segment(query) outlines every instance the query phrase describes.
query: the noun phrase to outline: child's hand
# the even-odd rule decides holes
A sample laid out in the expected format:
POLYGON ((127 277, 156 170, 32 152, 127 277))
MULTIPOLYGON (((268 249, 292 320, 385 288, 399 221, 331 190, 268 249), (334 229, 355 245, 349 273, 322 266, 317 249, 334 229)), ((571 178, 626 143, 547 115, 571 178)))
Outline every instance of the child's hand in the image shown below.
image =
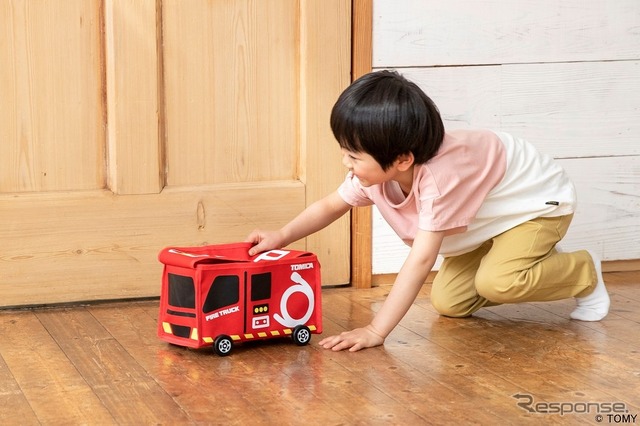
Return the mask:
POLYGON ((322 339, 319 343, 323 348, 338 351, 345 349, 349 349, 350 352, 354 352, 366 348, 382 345, 384 342, 384 338, 374 330, 372 326, 370 325, 363 328, 358 328, 351 331, 341 333, 340 335, 332 336, 322 339))
POLYGON ((282 248, 284 245, 284 239, 282 236, 280 231, 265 231, 257 229, 252 232, 246 239, 245 242, 250 242, 255 244, 249 251, 249 255, 252 256, 265 251, 282 248))

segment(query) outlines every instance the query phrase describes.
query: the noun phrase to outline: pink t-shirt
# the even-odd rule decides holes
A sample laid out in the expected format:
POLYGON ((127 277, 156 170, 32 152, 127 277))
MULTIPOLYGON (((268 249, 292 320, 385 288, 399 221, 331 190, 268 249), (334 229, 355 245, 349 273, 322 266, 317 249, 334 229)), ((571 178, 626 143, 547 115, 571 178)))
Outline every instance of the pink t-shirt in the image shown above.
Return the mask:
POLYGON ((446 133, 443 143, 436 156, 426 163, 414 166, 412 191, 405 197, 396 181, 391 181, 369 187, 363 187, 355 176, 349 173, 338 191, 342 198, 352 206, 376 205, 380 213, 403 241, 411 246, 418 229, 429 231, 447 231, 440 252, 444 256, 461 254, 473 250, 485 241, 519 224, 536 217, 561 215, 571 213, 575 203, 575 194, 572 183, 561 168, 549 157, 540 155, 531 144, 507 134, 488 131, 459 130, 446 133))

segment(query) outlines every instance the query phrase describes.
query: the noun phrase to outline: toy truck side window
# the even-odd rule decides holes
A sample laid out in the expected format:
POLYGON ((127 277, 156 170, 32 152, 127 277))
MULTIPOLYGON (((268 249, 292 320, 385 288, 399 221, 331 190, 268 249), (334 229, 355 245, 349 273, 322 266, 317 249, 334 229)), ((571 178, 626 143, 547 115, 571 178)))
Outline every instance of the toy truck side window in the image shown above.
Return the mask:
POLYGON ((168 302, 170 306, 195 309, 195 291, 194 282, 192 277, 168 273, 168 288, 169 286, 168 302))
POLYGON ((230 305, 238 303, 239 299, 239 277, 236 275, 220 275, 215 278, 210 288, 202 308, 204 313, 208 313, 230 305))
POLYGON ((251 277, 251 301, 255 301, 267 299, 271 298, 271 272, 256 274, 251 277))

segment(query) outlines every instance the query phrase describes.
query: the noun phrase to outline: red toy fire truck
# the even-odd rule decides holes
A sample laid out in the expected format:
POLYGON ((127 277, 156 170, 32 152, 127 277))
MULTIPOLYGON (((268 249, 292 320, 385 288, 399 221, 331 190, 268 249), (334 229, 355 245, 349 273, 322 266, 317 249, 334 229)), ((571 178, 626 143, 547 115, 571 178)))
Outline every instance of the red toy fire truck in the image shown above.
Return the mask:
POLYGON ((311 333, 322 333, 320 264, 313 253, 291 250, 272 250, 252 257, 248 256, 249 242, 197 247, 167 247, 160 252, 159 259, 164 265, 158 323, 158 337, 173 344, 194 348, 213 346, 214 352, 221 356, 228 355, 236 342, 290 336, 297 345, 305 345, 311 340, 311 333))

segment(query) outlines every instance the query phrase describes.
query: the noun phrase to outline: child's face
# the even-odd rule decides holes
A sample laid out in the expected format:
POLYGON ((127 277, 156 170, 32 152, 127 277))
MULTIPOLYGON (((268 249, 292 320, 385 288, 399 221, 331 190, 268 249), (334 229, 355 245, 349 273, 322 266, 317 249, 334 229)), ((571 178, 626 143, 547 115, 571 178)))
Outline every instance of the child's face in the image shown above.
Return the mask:
POLYGON ((369 154, 362 152, 352 152, 342 148, 343 159, 343 163, 358 179, 363 187, 367 187, 389 181, 395 177, 396 173, 395 167, 390 167, 387 171, 383 170, 379 163, 369 154))

